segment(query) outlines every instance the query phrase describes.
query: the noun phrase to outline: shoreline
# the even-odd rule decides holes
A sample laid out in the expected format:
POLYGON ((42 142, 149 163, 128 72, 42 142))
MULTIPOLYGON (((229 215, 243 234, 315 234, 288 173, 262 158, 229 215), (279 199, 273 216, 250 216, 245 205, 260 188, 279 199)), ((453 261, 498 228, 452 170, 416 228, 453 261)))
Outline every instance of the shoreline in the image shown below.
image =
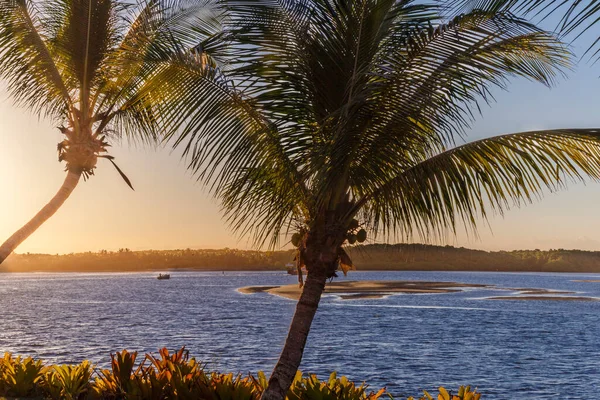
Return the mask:
MULTIPOLYGON (((204 267, 192 268, 187 267, 179 268, 175 267, 157 268, 153 267, 143 268, 82 268, 78 269, 64 268, 46 268, 48 269, 37 268, 28 270, 24 268, 4 267, 0 264, 0 274, 27 273, 92 273, 153 273, 186 272, 212 272, 217 273, 226 272, 279 272, 283 274, 287 274, 287 269, 262 267, 252 268, 202 268, 204 267)), ((438 272, 467 273, 471 272, 480 273, 543 274, 584 274, 582 275, 595 274, 600 275, 600 271, 547 270, 523 269, 525 270, 499 269, 494 270, 484 269, 466 269, 422 268, 418 269, 400 268, 394 269, 386 268, 384 269, 359 269, 349 272, 350 277, 352 273, 379 272, 438 272)), ((572 282, 589 283, 600 283, 600 279, 577 279, 572 282)), ((296 275, 290 275, 292 278, 296 275)))
MULTIPOLYGON (((107 274, 162 273, 193 272, 233 273, 242 272, 279 272, 284 275, 288 275, 284 269, 215 269, 193 268, 135 269, 35 269, 31 270, 19 269, 4 270, 0 265, 0 275, 5 274, 107 274)), ((449 269, 360 269, 349 272, 348 277, 353 273, 370 272, 454 272, 458 273, 471 272, 489 274, 554 274, 577 275, 587 275, 591 274, 600 275, 600 271, 550 271, 528 270, 519 271, 509 270, 497 270, 493 271, 481 269, 482 270, 470 269, 461 270, 449 269)), ((600 279, 574 279, 573 282, 586 283, 600 283, 600 279)), ((290 277, 295 277, 295 275, 289 275, 290 277)))
MULTIPOLYGON (((140 273, 157 273, 198 272, 228 273, 241 272, 279 272, 287 276, 287 270, 283 269, 253 268, 245 269, 190 268, 150 268, 146 269, 140 268, 125 268, 121 269, 113 268, 67 269, 37 269, 27 270, 19 268, 5 269, 0 266, 0 274, 116 274, 121 273, 125 274, 140 273)), ((353 273, 370 272, 453 272, 461 273, 470 272, 489 274, 554 274, 577 275, 587 275, 591 274, 600 275, 600 271, 552 271, 530 270, 515 271, 513 270, 496 270, 492 271, 485 269, 382 269, 360 269, 349 272, 348 277, 353 273)), ((586 283, 600 283, 600 279, 574 279, 573 282, 586 283)), ((292 278, 296 275, 290 275, 292 278)))

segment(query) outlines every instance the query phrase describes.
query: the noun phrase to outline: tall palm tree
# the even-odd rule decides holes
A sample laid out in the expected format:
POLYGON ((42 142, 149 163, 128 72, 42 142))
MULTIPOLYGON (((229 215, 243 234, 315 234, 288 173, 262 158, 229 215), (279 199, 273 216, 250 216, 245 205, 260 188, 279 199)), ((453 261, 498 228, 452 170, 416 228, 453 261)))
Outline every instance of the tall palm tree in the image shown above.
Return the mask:
POLYGON ((434 6, 407 0, 231 0, 228 24, 232 43, 229 74, 234 77, 235 89, 219 107, 235 112, 236 119, 204 118, 201 123, 191 122, 187 132, 177 137, 175 144, 184 146, 191 167, 221 199, 228 220, 239 233, 252 235, 257 245, 277 245, 283 235, 294 233, 298 266, 305 265, 308 272, 281 355, 262 399, 283 399, 299 366, 310 328, 327 280, 335 276, 339 267, 345 271, 353 264, 343 248, 349 242, 365 239, 365 232, 399 238, 418 236, 426 240, 462 225, 474 229, 479 218, 537 198, 546 190, 558 190, 570 179, 600 178, 600 144, 596 130, 555 130, 510 134, 458 145, 481 103, 491 102, 493 87, 505 88, 508 78, 518 76, 549 85, 569 66, 569 52, 552 35, 507 12, 472 11, 447 22, 434 6))
MULTIPOLYGON (((175 0, 142 0, 137 3, 115 0, 0 0, 0 78, 7 80, 9 93, 16 103, 56 122, 64 138, 58 145, 58 160, 65 163, 66 177, 58 192, 34 217, 0 246, 0 264, 20 244, 58 210, 75 188, 82 177, 86 179, 93 175, 99 158, 107 159, 116 166, 108 151, 111 139, 124 136, 150 141, 181 128, 187 109, 178 96, 191 92, 198 98, 194 104, 219 96, 221 84, 214 60, 206 54, 213 48, 217 48, 220 10, 208 0, 188 4, 175 0)), ((130 182, 117 166, 119 173, 130 187, 130 182)))

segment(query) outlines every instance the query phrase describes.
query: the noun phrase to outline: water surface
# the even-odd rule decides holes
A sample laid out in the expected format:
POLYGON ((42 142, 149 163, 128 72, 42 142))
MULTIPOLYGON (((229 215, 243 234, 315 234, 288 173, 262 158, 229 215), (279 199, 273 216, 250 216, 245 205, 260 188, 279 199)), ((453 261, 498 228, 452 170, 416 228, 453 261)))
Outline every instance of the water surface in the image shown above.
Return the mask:
MULTIPOLYGON (((366 380, 374 389, 384 386, 400 398, 442 385, 455 388, 461 384, 471 384, 484 393, 483 399, 595 399, 600 388, 600 302, 489 300, 485 297, 510 294, 506 291, 470 288, 463 292, 444 294, 393 295, 383 299, 341 300, 333 295, 324 297, 312 329, 301 369, 324 377, 333 370, 359 381, 366 380)), ((282 346, 294 308, 295 302, 264 293, 245 295, 235 291, 239 286, 293 284, 296 278, 282 273, 225 273, 174 272, 170 280, 160 281, 151 273, 105 274, 0 274, 0 350, 39 357, 51 362, 68 363, 89 359, 103 367, 110 360, 109 353, 125 348, 142 352, 154 352, 164 346, 173 349, 183 346, 213 369, 245 373, 272 369, 282 346)), ((600 279, 599 274, 552 274, 401 272, 354 272, 346 279, 409 280, 433 280, 488 284, 504 287, 530 287, 575 291, 577 296, 600 297, 600 283, 572 282, 578 279, 600 279)))

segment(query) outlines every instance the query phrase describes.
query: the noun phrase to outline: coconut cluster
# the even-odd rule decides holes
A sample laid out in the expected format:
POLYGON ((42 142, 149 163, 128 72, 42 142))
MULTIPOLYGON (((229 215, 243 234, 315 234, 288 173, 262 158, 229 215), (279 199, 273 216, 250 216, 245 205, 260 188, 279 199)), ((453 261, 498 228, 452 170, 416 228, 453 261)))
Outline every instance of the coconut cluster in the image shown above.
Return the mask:
POLYGON ((361 228, 359 230, 359 223, 357 219, 353 219, 350 223, 346 237, 349 244, 353 244, 357 242, 362 244, 367 238, 367 233, 365 229, 361 228))
MULTIPOLYGON (((360 227, 358 220, 354 219, 350 222, 348 227, 348 231, 346 235, 346 239, 349 244, 362 243, 366 241, 367 237, 367 231, 360 227)), ((291 238, 291 242, 294 247, 298 247, 302 244, 302 239, 305 233, 303 232, 295 232, 291 238)))
POLYGON ((65 161, 69 167, 77 167, 82 169, 83 171, 90 172, 96 167, 97 161, 97 149, 89 143, 69 143, 66 147, 64 152, 60 158, 61 161, 65 161))

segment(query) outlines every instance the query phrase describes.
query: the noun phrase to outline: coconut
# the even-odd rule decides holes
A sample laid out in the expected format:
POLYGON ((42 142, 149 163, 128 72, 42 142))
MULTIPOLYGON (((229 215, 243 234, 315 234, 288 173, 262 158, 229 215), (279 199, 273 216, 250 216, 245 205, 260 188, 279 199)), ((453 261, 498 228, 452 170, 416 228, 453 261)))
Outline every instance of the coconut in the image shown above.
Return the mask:
POLYGON ((292 235, 291 242, 295 247, 297 247, 299 246, 301 241, 301 237, 300 233, 295 233, 292 235))
POLYGON ((354 234, 349 234, 347 237, 349 245, 350 244, 354 244, 357 240, 357 236, 354 234))
POLYGON ((356 237, 358 242, 361 243, 365 241, 367 237, 367 233, 365 229, 361 229, 357 232, 356 237))
POLYGON ((358 228, 359 227, 359 223, 358 220, 354 219, 352 219, 349 225, 349 230, 354 230, 358 228))

